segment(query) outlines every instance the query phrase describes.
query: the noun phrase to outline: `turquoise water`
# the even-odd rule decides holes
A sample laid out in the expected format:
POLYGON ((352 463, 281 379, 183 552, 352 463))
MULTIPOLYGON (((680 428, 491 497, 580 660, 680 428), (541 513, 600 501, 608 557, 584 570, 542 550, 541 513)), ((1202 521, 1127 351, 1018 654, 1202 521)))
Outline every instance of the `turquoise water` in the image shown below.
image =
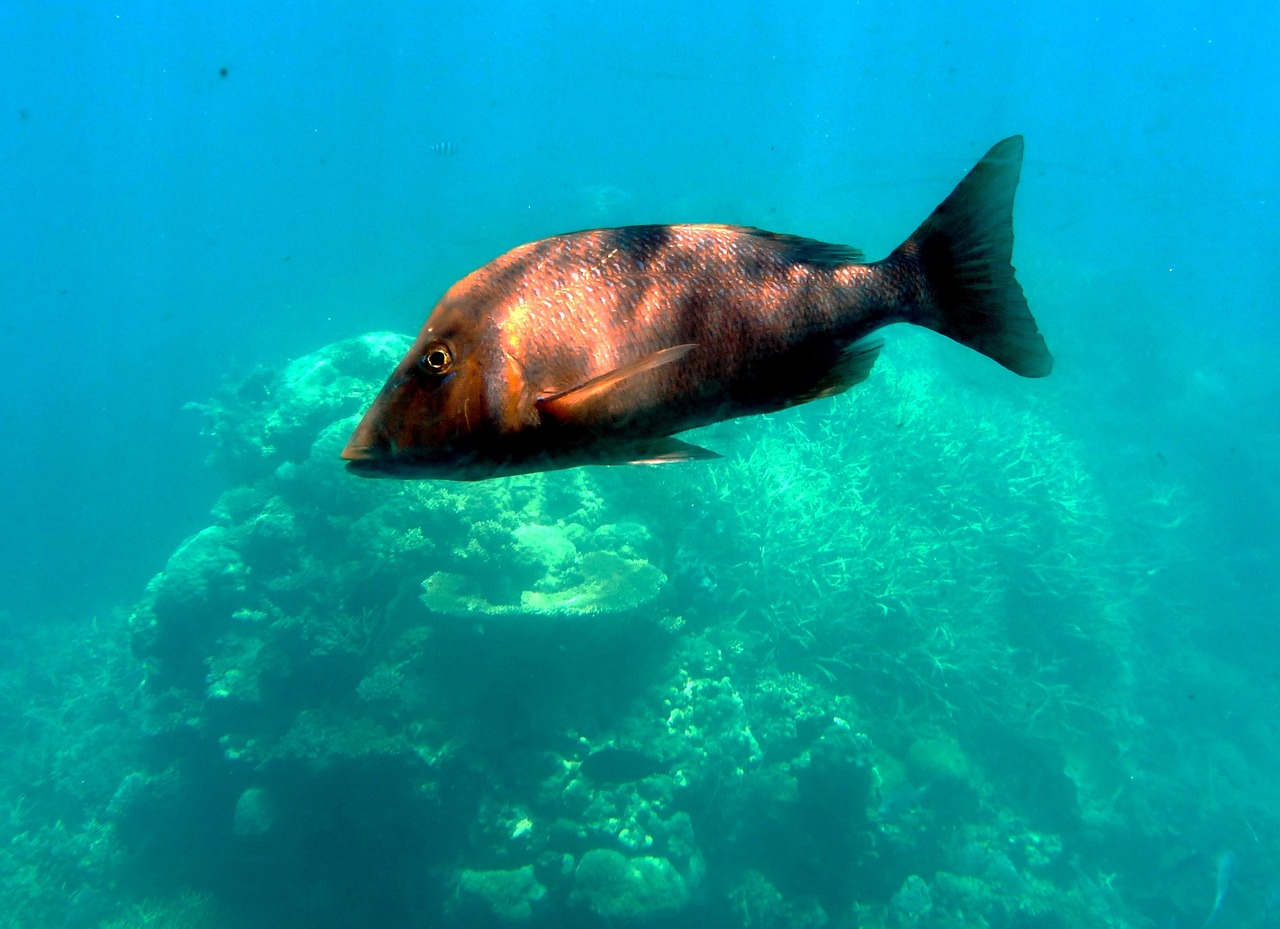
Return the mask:
POLYGON ((254 926, 1269 926, 1280 920, 1276 565, 1275 276, 1280 13, 1268 6, 1046 4, 642 6, 186 6, 11 5, 0 13, 5 95, 0 257, 9 492, 0 499, 0 728, 0 909, 15 927, 254 926), (907 235, 993 142, 1016 132, 1027 137, 1013 260, 1058 366, 1047 380, 1022 380, 949 341, 896 326, 868 383, 835 400, 710 428, 696 438, 725 459, 659 468, 587 469, 472 485, 360 481, 342 472, 336 451, 433 303, 456 278, 517 244, 574 228, 656 222, 732 222, 850 244, 879 259, 907 235))

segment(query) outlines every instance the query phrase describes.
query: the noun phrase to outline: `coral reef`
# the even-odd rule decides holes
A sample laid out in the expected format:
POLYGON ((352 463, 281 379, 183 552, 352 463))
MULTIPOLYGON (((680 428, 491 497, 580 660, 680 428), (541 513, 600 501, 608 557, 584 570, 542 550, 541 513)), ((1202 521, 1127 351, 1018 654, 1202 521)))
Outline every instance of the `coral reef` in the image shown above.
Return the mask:
POLYGON ((480 578, 440 571, 423 580, 422 602, 433 612, 457 615, 575 616, 632 612, 656 600, 668 578, 641 554, 648 541, 648 532, 642 525, 602 526, 588 534, 579 526, 533 524, 518 525, 509 533, 513 545, 503 569, 519 572, 532 567, 536 576, 512 602, 493 602, 494 593, 502 590, 504 585, 493 583, 492 577, 480 578), (580 537, 576 545, 571 535, 580 537), (625 557, 630 552, 641 557, 625 557))
POLYGON ((378 379, 404 355, 412 341, 408 337, 388 332, 376 332, 337 343, 288 363, 280 373, 260 366, 209 403, 189 403, 189 408, 201 413, 206 421, 205 433, 212 441, 211 464, 238 482, 248 481, 270 473, 278 465, 303 459, 317 433, 337 420, 355 413, 368 398, 368 385, 378 379))
POLYGON ((644 919, 681 909, 688 901, 688 890, 682 877, 669 861, 663 858, 646 856, 631 858, 615 850, 596 848, 583 854, 575 870, 571 902, 588 906, 593 913, 606 919, 644 919))
POLYGON ((663 468, 583 469, 470 484, 353 480, 340 469, 336 453, 405 339, 380 332, 330 346, 275 371, 256 371, 205 405, 215 461, 235 483, 214 505, 212 523, 180 545, 143 593, 125 624, 114 623, 108 678, 70 688, 97 698, 28 725, 21 738, 35 756, 35 733, 85 729, 79 756, 39 742, 68 785, 37 824, 19 804, 5 860, 16 869, 8 894, 44 867, 48 884, 82 889, 34 896, 15 926, 267 925, 492 926, 704 925, 812 929, 836 925, 1097 927, 1140 921, 1102 875, 1134 822, 1155 843, 1158 815, 1133 790, 1148 741, 1137 718, 1130 609, 1140 544, 1126 537, 1119 565, 1103 495, 1072 444, 1030 409, 945 388, 919 363, 928 345, 906 339, 864 388, 835 402, 718 430, 704 441, 728 453, 724 462, 663 468))
POLYGON ((458 874, 457 895, 457 905, 464 908, 471 903, 481 904, 485 911, 505 923, 527 922, 532 918, 534 905, 545 896, 546 890, 536 879, 532 866, 526 865, 517 869, 480 871, 476 870, 463 870, 458 874))

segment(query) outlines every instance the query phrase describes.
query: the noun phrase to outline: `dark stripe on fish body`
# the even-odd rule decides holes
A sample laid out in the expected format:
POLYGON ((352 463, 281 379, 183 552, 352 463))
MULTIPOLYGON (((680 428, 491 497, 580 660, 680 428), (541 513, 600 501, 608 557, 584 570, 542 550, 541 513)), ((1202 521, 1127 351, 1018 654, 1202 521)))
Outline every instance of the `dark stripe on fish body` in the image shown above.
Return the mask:
POLYGON ((671 227, 663 225, 643 225, 612 229, 607 231, 605 245, 608 252, 615 248, 623 252, 630 257, 642 268, 658 256, 668 247, 671 236, 671 227))

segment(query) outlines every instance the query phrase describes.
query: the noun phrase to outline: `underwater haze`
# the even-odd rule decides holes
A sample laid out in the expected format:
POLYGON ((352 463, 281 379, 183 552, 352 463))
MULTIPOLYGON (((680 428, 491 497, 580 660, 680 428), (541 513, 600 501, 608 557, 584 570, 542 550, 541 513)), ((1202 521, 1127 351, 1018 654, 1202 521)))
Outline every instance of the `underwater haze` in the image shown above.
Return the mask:
POLYGON ((0 176, 6 220, 0 224, 0 420, 9 439, 7 490, 0 500, 0 921, 17 929, 289 927, 1046 927, 1262 927, 1280 924, 1279 419, 1276 414, 1280 225, 1280 8, 1268 3, 558 4, 9 3, 0 10, 0 176), (473 483, 364 481, 344 471, 338 452, 442 293, 460 277, 516 245, 570 230, 647 223, 735 223, 850 245, 879 260, 910 234, 994 142, 1025 136, 1013 264, 1057 364, 1048 379, 1026 380, 935 334, 896 325, 869 380, 839 397, 705 428, 691 438, 725 456, 717 461, 570 470, 473 483))

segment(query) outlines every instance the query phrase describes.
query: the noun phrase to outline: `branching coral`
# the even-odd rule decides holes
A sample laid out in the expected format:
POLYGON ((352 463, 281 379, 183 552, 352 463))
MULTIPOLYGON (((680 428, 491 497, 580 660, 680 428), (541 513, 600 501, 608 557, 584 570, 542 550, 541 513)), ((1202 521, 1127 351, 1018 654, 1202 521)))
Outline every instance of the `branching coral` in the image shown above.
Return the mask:
MULTIPOLYGON (((193 537, 152 584, 135 612, 136 650, 149 661, 148 693, 163 735, 201 760, 203 784, 176 779, 190 793, 216 785, 227 842, 269 844, 335 830, 353 847, 383 840, 375 825, 400 821, 409 850, 386 858, 387 886, 428 881, 439 924, 557 919, 575 905, 591 920, 671 919, 694 895, 751 925, 818 926, 830 920, 929 925, 963 917, 1014 922, 1020 911, 992 903, 991 889, 1034 896, 1037 917, 1063 889, 1012 852, 969 871, 943 847, 970 814, 1009 802, 996 788, 1066 818, 1109 815, 1126 771, 1127 615, 1106 555, 1112 540, 1101 499, 1075 448, 1041 416, 1018 404, 958 394, 915 365, 885 357, 874 380, 852 396, 744 425, 720 462, 655 469, 580 469, 472 484, 355 481, 335 458, 395 341, 380 337, 343 343, 229 392, 219 411, 222 452, 246 481, 219 501, 215 525, 193 537), (917 811, 906 823, 872 815, 890 788, 914 789, 917 811), (1042 759, 1037 777, 1018 782, 1008 757, 1042 759), (361 809, 337 825, 330 809, 361 809), (269 817, 249 803, 270 796, 269 817)), ((292 847, 278 854, 323 870, 323 853, 292 847)))
POLYGON ((1027 671, 1056 666, 1058 683, 1081 688, 1075 699, 1095 700, 1103 688, 1125 687, 1126 620, 1116 607, 1120 586, 1107 557, 1108 533, 1102 500, 1072 445, 1033 412, 946 390, 934 375, 886 357, 873 381, 814 416, 786 415, 754 423, 751 447, 699 475, 738 556, 730 601, 748 622, 769 631, 777 660, 839 688, 848 687, 883 714, 922 712, 935 721, 999 717, 1008 725, 1004 707, 1015 701, 1029 707, 1021 725, 1044 734, 1073 727, 1072 694, 1044 691, 1056 678, 1027 671))

